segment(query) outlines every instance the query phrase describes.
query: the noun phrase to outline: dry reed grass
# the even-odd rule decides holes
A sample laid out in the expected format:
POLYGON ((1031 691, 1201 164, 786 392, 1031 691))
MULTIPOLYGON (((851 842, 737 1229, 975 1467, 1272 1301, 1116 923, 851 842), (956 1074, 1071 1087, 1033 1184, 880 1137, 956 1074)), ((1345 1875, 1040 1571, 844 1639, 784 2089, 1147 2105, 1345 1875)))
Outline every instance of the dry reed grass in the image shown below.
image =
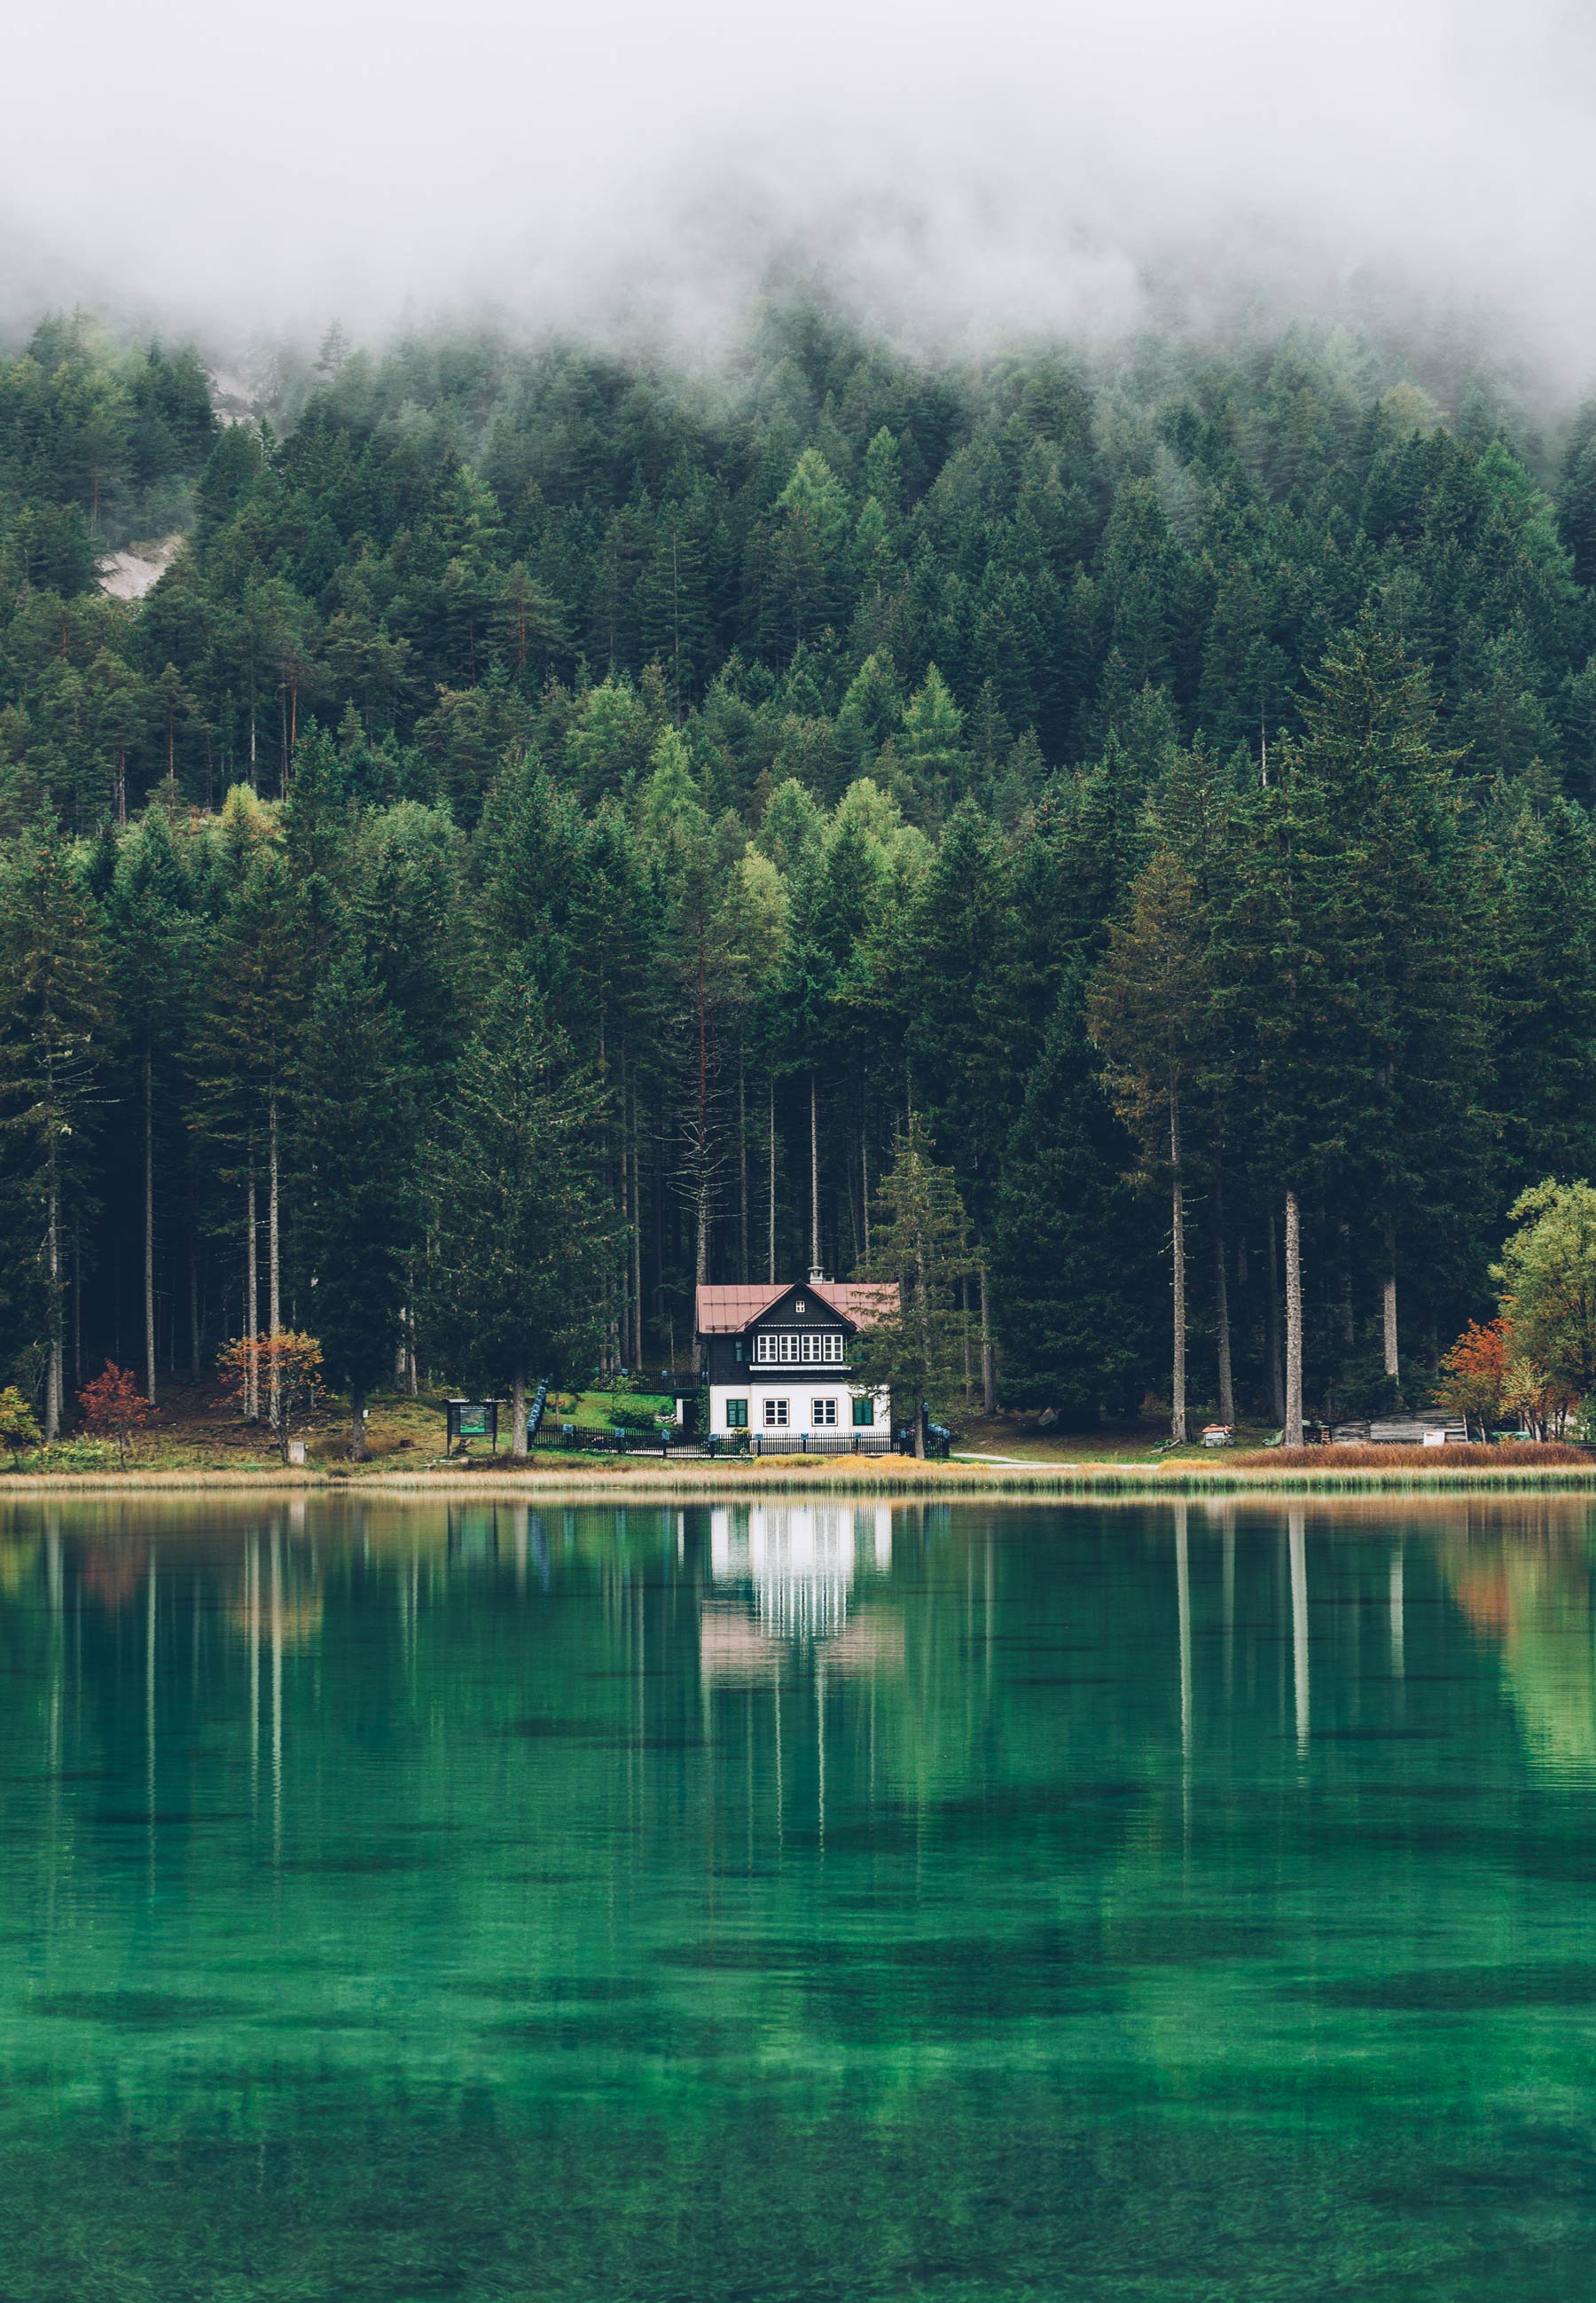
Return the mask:
POLYGON ((1021 1468, 877 1458, 852 1465, 807 1457, 671 1465, 653 1458, 603 1459, 579 1468, 535 1464, 516 1472, 506 1462, 464 1475, 459 1468, 323 1472, 313 1469, 248 1472, 164 1472, 0 1476, 0 1503, 45 1497, 230 1494, 235 1498, 297 1491, 414 1501, 549 1500, 600 1505, 631 1501, 727 1502, 753 1495, 1000 1498, 1020 1502, 1063 1497, 1160 1500, 1395 1494, 1459 1495, 1541 1491, 1596 1495, 1596 1463, 1573 1448, 1499 1446, 1429 1451, 1419 1447, 1279 1449, 1154 1464, 1041 1464, 1021 1468))
POLYGON ((1489 1447, 1452 1446, 1431 1451, 1416 1445, 1358 1443, 1246 1451, 1228 1457, 1231 1468, 1253 1471, 1310 1471, 1323 1473, 1356 1471, 1404 1470, 1423 1477, 1563 1468, 1589 1468, 1596 1475, 1596 1462, 1578 1447, 1557 1442, 1505 1442, 1489 1447))

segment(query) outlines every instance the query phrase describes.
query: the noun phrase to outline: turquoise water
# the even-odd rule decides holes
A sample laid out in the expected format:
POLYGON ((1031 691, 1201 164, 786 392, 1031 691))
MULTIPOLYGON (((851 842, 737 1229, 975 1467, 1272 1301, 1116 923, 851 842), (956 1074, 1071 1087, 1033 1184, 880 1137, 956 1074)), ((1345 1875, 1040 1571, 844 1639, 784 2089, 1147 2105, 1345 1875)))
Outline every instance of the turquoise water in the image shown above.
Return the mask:
POLYGON ((580 2299, 580 2303, 764 2303, 770 2299, 1536 2299, 1596 2296, 1596 1618, 1591 1506, 876 1507, 578 1511, 306 1502, 272 1508, 0 1506, 0 2299, 580 2299))

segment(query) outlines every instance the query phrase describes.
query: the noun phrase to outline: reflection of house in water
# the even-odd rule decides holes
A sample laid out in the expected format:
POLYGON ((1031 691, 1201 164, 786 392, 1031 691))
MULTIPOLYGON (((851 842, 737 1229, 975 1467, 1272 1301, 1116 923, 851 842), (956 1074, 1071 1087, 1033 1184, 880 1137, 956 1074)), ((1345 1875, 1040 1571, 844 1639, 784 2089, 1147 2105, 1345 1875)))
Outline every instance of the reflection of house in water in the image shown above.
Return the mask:
POLYGON ((896 1612, 856 1606, 860 1577, 884 1574, 891 1564, 891 1514, 889 1506, 781 1506, 721 1507, 711 1512, 710 1569, 716 1592, 701 1618, 701 1663, 706 1677, 730 1678, 766 1675, 779 1670, 784 1649, 793 1644, 823 1646, 827 1668, 865 1671, 901 1661, 902 1629, 896 1612), (742 1605, 731 1603, 737 1586, 743 1586, 742 1605))

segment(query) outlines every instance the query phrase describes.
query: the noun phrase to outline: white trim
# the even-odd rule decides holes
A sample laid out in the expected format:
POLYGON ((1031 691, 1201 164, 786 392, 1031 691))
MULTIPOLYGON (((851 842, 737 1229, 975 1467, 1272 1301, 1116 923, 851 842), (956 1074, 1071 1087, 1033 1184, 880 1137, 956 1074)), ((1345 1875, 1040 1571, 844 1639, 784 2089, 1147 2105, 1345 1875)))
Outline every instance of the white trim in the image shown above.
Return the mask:
POLYGON ((755 1335, 752 1363, 757 1366, 840 1365, 846 1363, 846 1337, 837 1329, 790 1330, 761 1330, 755 1335))

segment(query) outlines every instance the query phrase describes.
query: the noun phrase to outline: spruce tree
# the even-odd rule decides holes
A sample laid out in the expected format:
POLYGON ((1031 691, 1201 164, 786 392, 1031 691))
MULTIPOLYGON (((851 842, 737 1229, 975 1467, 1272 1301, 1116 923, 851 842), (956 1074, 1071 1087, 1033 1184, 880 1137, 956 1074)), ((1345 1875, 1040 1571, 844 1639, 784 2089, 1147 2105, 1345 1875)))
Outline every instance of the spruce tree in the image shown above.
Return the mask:
POLYGON ((870 1253, 858 1275, 890 1290, 883 1316, 860 1332, 853 1346, 856 1379, 866 1386, 889 1388, 897 1421, 912 1420, 915 1455, 924 1456, 925 1415, 948 1421, 961 1378, 963 1323, 954 1293, 974 1268, 967 1219, 952 1170, 937 1164, 925 1122, 916 1113, 895 1142, 893 1162, 882 1178, 870 1253))
POLYGON ((361 958, 350 953, 339 958, 317 990, 307 1020, 292 1087, 300 1198, 295 1247, 307 1278, 309 1307, 301 1322, 319 1340, 328 1381, 350 1396, 350 1458, 364 1460, 366 1396, 393 1376, 417 1217, 417 1112, 411 1055, 399 1018, 361 958))
POLYGON ((603 1108, 591 1075, 570 1065, 531 969, 514 953, 483 1005, 480 1024, 464 1050, 431 1165, 429 1186, 431 1244, 426 1279, 428 1356, 459 1379, 492 1386, 509 1381, 513 1409, 512 1453, 525 1454, 528 1370, 553 1377, 588 1371, 602 1339, 621 1231, 601 1166, 603 1108))
POLYGON ((10 1283, 44 1352, 44 1436, 52 1442, 59 1433, 64 1402, 65 1232, 69 1208, 83 1211, 94 1124, 104 1082, 114 1015, 114 991, 100 925, 74 879, 65 842, 47 832, 27 836, 13 848, 0 891, 0 1135, 8 1197, 20 1223, 10 1243, 10 1283))
POLYGON ((1107 1085, 1120 1116, 1140 1143, 1146 1171, 1164 1183, 1170 1194, 1172 1324, 1170 1435, 1177 1444, 1187 1440, 1186 1138, 1213 1022, 1210 919, 1191 876, 1170 849, 1160 848, 1136 880, 1128 920, 1111 927, 1110 948, 1091 984, 1088 1011, 1093 1039, 1104 1053, 1107 1085))
POLYGON ((1025 1103, 1006 1147, 994 1215, 993 1268, 1006 1401, 1056 1410, 1071 1422, 1090 1423, 1100 1415, 1135 1413, 1156 1354, 1156 1303, 1164 1284, 1156 1247, 1128 1177, 1137 1160, 1136 1144, 1110 1106, 1099 1059, 1085 1029, 1086 971, 1077 963, 1065 976, 1038 1059, 1027 1076, 1025 1103))
POLYGON ((182 1016, 198 937, 187 875, 164 811, 151 806, 118 848, 114 879, 105 906, 106 928, 125 1020, 123 1048, 132 1072, 131 1101, 139 1113, 142 1177, 143 1373, 146 1400, 156 1403, 156 1230, 157 1148, 164 1159, 173 1149, 173 1121, 182 1090, 176 1066, 182 1016))

